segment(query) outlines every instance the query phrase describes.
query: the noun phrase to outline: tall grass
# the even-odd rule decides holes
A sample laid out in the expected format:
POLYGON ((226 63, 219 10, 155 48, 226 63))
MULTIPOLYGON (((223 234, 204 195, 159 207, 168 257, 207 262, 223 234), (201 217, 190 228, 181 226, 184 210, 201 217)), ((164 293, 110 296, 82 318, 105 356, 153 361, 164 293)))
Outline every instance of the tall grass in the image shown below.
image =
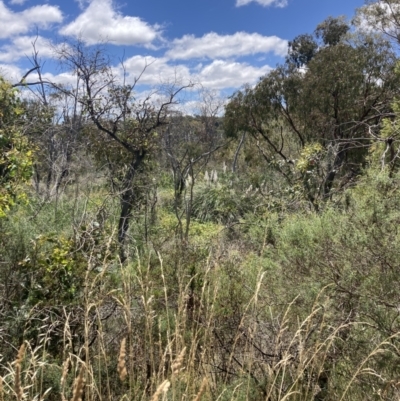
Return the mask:
MULTIPOLYGON (((190 282, 181 277, 179 294, 173 293, 166 286, 163 278, 157 283, 152 272, 154 260, 143 267, 138 263, 133 272, 132 266, 120 266, 121 288, 105 289, 102 294, 94 293, 100 275, 92 282, 86 282, 88 288, 84 314, 84 336, 79 343, 71 337, 70 321, 65 321, 65 339, 58 354, 68 357, 63 361, 47 353, 45 341, 35 349, 21 345, 14 363, 2 366, 3 399, 24 399, 117 400, 121 399, 216 400, 342 400, 375 399, 378 393, 368 398, 359 393, 360 387, 367 385, 366 378, 375 377, 374 386, 380 383, 381 399, 389 399, 381 394, 396 394, 396 382, 387 382, 379 368, 379 361, 382 356, 397 358, 397 343, 400 333, 396 333, 380 342, 361 360, 354 363, 341 354, 342 345, 353 328, 368 330, 371 325, 361 322, 332 324, 329 288, 323 289, 315 299, 306 317, 293 321, 297 298, 284 308, 264 304, 263 295, 267 277, 261 272, 235 325, 231 322, 231 333, 222 337, 221 329, 226 330, 213 306, 217 301, 217 294, 223 284, 215 272, 216 266, 205 265, 202 285, 198 290, 194 304, 190 304, 190 282), (52 387, 47 387, 52 376, 52 387)), ((158 268, 165 272, 160 259, 158 268)), ((48 330, 44 321, 42 331, 48 330)))
MULTIPOLYGON (((395 187, 386 187, 386 196, 379 183, 361 183, 349 196, 346 206, 326 209, 320 214, 305 212, 282 216, 272 213, 253 214, 237 224, 238 230, 225 229, 203 241, 182 241, 175 237, 163 245, 152 238, 159 231, 149 230, 149 238, 138 246, 131 237, 129 261, 120 263, 115 242, 115 205, 111 202, 93 202, 69 215, 73 248, 53 236, 41 249, 30 246, 27 232, 22 236, 24 263, 17 259, 4 270, 8 279, 1 282, 2 298, 13 295, 16 308, 9 301, 1 312, 4 319, 0 333, 0 400, 60 400, 64 401, 155 400, 201 400, 334 401, 399 400, 400 333, 397 287, 399 272, 397 252, 399 237, 396 226, 399 211, 395 187), (49 288, 68 297, 60 299, 48 292, 49 288), (99 209, 106 218, 97 227, 99 209)), ((10 224, 30 224, 28 218, 10 224)), ((70 205, 66 199, 56 207, 70 205)))

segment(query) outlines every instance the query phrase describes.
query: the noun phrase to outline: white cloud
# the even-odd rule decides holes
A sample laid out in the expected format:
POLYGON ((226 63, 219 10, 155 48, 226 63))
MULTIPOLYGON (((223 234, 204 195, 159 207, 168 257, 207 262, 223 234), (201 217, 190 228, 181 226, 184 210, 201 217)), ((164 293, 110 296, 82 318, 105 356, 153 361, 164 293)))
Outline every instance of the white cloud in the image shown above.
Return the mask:
MULTIPOLYGON (((54 83, 58 85, 64 86, 68 88, 75 88, 77 83, 77 79, 76 75, 71 72, 65 72, 55 75, 51 73, 46 73, 42 75, 42 78, 46 81, 54 83)), ((34 74, 32 74, 32 77, 34 77, 34 74)))
POLYGON ((212 58, 224 58, 272 52, 278 55, 282 56, 286 55, 288 43, 287 41, 276 36, 263 36, 257 33, 238 32, 232 35, 222 35, 212 32, 198 38, 193 35, 186 35, 179 39, 173 40, 171 49, 165 55, 171 59, 212 58))
MULTIPOLYGON (((183 64, 178 64, 174 65, 170 64, 166 58, 160 58, 135 56, 125 61, 124 65, 128 74, 128 80, 133 81, 134 77, 138 78, 147 64, 147 67, 140 79, 139 84, 153 86, 159 86, 160 84, 176 82, 183 85, 189 82, 202 85, 204 88, 218 90, 238 88, 245 84, 255 84, 259 78, 263 76, 271 70, 270 66, 266 65, 259 67, 252 66, 246 63, 222 60, 215 60, 207 64, 199 64, 191 68, 183 64)), ((116 68, 114 74, 121 76, 122 71, 116 68)))
MULTIPOLYGON (((256 83, 259 78, 271 70, 270 66, 255 67, 245 63, 222 60, 215 60, 208 64, 200 64, 190 69, 187 65, 181 64, 173 65, 169 64, 167 58, 160 58, 135 56, 125 61, 124 65, 131 81, 139 76, 147 64, 147 67, 140 79, 139 83, 143 85, 157 86, 164 83, 177 82, 184 85, 190 82, 199 84, 208 89, 214 89, 219 90, 233 88, 238 88, 247 83, 252 84, 256 83)), ((121 72, 116 70, 116 74, 120 76, 121 72)))
POLYGON ((167 82, 182 81, 188 83, 191 79, 190 69, 184 65, 174 65, 168 64, 168 60, 165 58, 146 57, 138 55, 130 58, 124 62, 126 70, 132 80, 141 76, 139 83, 141 84, 155 86, 167 82))
POLYGON ((90 0, 75 0, 78 4, 80 8, 81 9, 83 10, 87 4, 90 4, 90 0))
POLYGON ((14 12, 5 6, 4 2, 0 0, 0 24, 1 28, 0 33, 0 39, 8 38, 12 36, 29 32, 29 30, 35 27, 46 29, 50 27, 54 23, 58 23, 62 22, 63 17, 61 12, 58 7, 47 5, 40 5, 28 8, 20 12, 14 12))
POLYGON ((257 68, 246 63, 232 62, 221 60, 214 60, 212 63, 202 68, 198 74, 198 80, 206 89, 220 89, 237 88, 245 84, 252 84, 256 83, 258 79, 267 73, 272 69, 267 65, 257 68))
POLYGON ((19 82, 23 75, 22 70, 16 66, 15 65, 7 64, 0 64, 0 76, 4 78, 10 82, 13 83, 19 82))
POLYGON ((72 22, 61 29, 60 33, 64 35, 76 37, 82 37, 86 44, 91 45, 105 41, 109 41, 117 45, 138 45, 136 44, 148 45, 160 36, 160 28, 158 25, 152 26, 142 20, 138 17, 124 16, 115 10, 112 0, 92 0, 86 9, 72 22))
POLYGON ((35 43, 35 47, 39 57, 42 58, 53 58, 53 53, 51 41, 41 36, 19 36, 12 40, 12 43, 0 47, 0 62, 13 62, 17 61, 22 58, 29 57, 33 54, 33 43, 35 43))
POLYGON ((287 6, 288 2, 287 0, 236 0, 236 7, 238 7, 246 5, 252 2, 255 2, 264 7, 273 6, 282 8, 286 6, 287 6))
POLYGON ((22 5, 28 0, 11 0, 10 3, 10 4, 15 5, 22 5))

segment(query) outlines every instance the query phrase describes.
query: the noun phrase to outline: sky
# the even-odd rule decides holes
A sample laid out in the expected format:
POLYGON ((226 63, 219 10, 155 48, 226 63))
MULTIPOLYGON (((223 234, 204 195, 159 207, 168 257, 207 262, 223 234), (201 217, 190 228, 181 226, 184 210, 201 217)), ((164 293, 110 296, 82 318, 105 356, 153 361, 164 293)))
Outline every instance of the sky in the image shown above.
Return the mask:
POLYGON ((29 60, 32 53, 32 44, 34 40, 47 78, 66 83, 74 78, 66 71, 62 71, 55 61, 53 46, 66 41, 75 41, 79 36, 88 46, 105 45, 117 72, 119 62, 122 58, 129 78, 134 79, 147 64, 147 68, 140 81, 142 88, 154 87, 172 79, 179 79, 181 83, 194 82, 221 96, 227 96, 244 85, 257 83, 258 79, 284 60, 289 40, 302 33, 312 33, 317 25, 329 16, 346 15, 350 20, 356 9, 364 4, 364 0, 133 0, 0 0, 0 74, 16 83, 32 65, 29 60))

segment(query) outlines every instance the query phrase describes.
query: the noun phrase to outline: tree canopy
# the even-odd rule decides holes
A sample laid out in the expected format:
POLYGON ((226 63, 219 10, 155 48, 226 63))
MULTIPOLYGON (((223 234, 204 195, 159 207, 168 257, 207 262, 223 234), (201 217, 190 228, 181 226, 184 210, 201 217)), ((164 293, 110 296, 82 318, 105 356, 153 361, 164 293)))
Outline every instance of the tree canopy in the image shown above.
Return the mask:
POLYGON ((33 61, 38 80, 29 81, 29 72, 14 86, 0 78, 0 399, 96 401, 142 400, 301 401, 399 401, 400 333, 399 295, 400 277, 400 82, 397 13, 400 0, 367 2, 351 23, 342 17, 329 17, 312 32, 300 35, 289 42, 287 57, 253 86, 245 86, 227 100, 201 87, 195 113, 185 113, 178 103, 187 88, 191 107, 196 86, 175 80, 139 93, 140 76, 130 81, 122 61, 117 72, 105 47, 87 46, 80 41, 56 47, 60 67, 68 72, 72 85, 47 81, 36 56, 33 61))
POLYGON ((350 28, 342 18, 330 18, 318 25, 314 35, 302 35, 290 42, 286 63, 278 67, 260 80, 256 86, 236 93, 226 107, 225 126, 227 135, 236 135, 242 131, 248 132, 257 140, 263 140, 268 161, 278 159, 285 163, 286 174, 293 175, 299 162, 309 147, 319 143, 325 156, 309 169, 303 169, 303 178, 307 184, 310 199, 330 197, 335 178, 358 173, 366 161, 369 147, 379 135, 379 124, 384 118, 392 115, 391 104, 397 93, 398 78, 395 53, 383 39, 371 35, 361 36, 346 36, 350 28), (323 40, 323 46, 316 46, 319 38, 323 40))
POLYGON ((23 118, 24 110, 22 102, 20 101, 16 90, 10 84, 0 77, 0 217, 4 217, 10 208, 16 201, 26 199, 23 185, 29 180, 32 172, 32 150, 23 132, 25 128, 23 124, 23 118))

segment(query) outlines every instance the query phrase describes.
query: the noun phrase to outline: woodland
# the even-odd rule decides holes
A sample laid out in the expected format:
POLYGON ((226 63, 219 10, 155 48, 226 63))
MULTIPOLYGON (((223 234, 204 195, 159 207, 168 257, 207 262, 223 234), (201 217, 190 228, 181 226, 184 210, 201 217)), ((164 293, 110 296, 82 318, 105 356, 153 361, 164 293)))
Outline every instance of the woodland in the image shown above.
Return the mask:
POLYGON ((136 97, 141 75, 132 82, 116 75, 105 47, 85 46, 83 42, 64 43, 54 48, 61 69, 75 72, 76 83, 70 86, 48 81, 33 45, 32 68, 18 83, 0 78, 0 401, 202 400, 207 401, 389 401, 400 399, 400 73, 400 0, 369 1, 350 19, 329 16, 312 31, 290 40, 286 60, 252 86, 247 85, 222 102, 210 91, 202 90, 199 114, 184 114, 178 106, 182 95, 195 90, 194 83, 166 82, 144 97, 136 97))

